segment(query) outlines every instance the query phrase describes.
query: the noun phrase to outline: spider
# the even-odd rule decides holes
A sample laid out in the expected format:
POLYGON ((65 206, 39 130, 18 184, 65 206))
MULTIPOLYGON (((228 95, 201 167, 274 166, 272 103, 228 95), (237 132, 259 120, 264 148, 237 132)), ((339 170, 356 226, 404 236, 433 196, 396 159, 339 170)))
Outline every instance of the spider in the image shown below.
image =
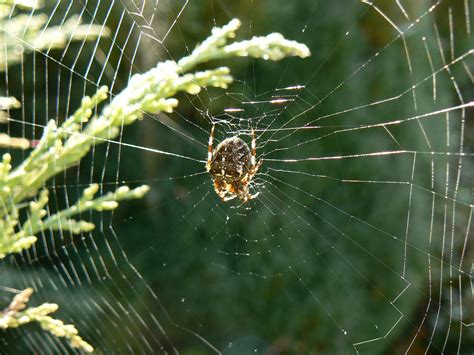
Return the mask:
POLYGON ((212 177, 215 191, 222 201, 228 201, 238 197, 241 201, 246 202, 257 197, 259 193, 251 195, 249 191, 249 184, 257 172, 263 160, 256 161, 256 143, 255 134, 253 128, 251 131, 252 140, 250 150, 246 143, 237 136, 229 137, 218 144, 217 148, 213 150, 213 140, 215 127, 213 124, 210 133, 208 148, 208 155, 206 165, 206 169, 212 177))

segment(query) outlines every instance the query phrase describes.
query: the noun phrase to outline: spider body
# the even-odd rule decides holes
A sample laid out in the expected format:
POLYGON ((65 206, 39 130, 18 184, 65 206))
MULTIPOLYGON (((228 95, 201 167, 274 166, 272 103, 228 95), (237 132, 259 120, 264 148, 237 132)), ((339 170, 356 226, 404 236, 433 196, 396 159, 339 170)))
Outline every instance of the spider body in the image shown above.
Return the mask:
POLYGON ((206 165, 206 169, 212 177, 214 184, 214 188, 218 196, 224 201, 228 201, 237 197, 244 202, 257 197, 258 193, 251 195, 249 192, 249 185, 262 162, 261 160, 256 164, 256 152, 255 135, 252 128, 252 148, 250 149, 246 143, 240 138, 236 136, 231 137, 224 140, 213 150, 212 146, 213 144, 214 126, 213 126, 210 134, 208 150, 208 157, 206 165))

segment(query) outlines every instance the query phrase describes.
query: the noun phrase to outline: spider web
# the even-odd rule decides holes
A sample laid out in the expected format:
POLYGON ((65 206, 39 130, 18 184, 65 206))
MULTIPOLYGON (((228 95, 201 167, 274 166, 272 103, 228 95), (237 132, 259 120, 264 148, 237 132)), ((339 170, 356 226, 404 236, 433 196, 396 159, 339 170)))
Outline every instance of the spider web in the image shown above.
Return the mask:
MULTIPOLYGON (((474 5, 469 1, 404 1, 322 2, 300 1, 290 5, 282 1, 234 4, 218 1, 101 1, 60 2, 26 13, 32 19, 39 11, 48 15, 45 29, 65 25, 74 14, 85 23, 111 29, 109 34, 92 41, 69 41, 63 49, 43 50, 23 55, 19 63, 8 68, 0 79, 2 95, 17 97, 23 104, 5 126, 8 134, 38 140, 49 118, 60 122, 77 108, 82 97, 107 84, 112 96, 124 88, 131 75, 151 69, 159 60, 179 59, 207 36, 212 26, 220 26, 237 16, 243 23, 240 36, 249 37, 275 31, 308 45, 313 55, 308 59, 289 59, 278 63, 241 59, 218 64, 231 66, 235 81, 228 90, 204 90, 197 96, 181 95, 177 112, 149 117, 121 131, 119 138, 97 147, 77 166, 48 182, 52 210, 69 207, 90 183, 99 183, 101 194, 122 185, 151 185, 151 193, 142 201, 125 202, 113 213, 92 213, 81 217, 95 222, 96 230, 74 237, 65 232, 42 234, 34 247, 2 264, 2 298, 7 306, 13 291, 33 287, 36 301, 59 303, 58 317, 77 326, 82 337, 100 351, 147 353, 375 353, 386 352, 471 353, 474 349, 472 221, 473 207, 473 137, 474 58, 472 16, 474 5), (249 188, 260 196, 244 205, 237 199, 224 203, 217 197, 204 167, 211 124, 216 124, 215 144, 236 134, 250 145, 250 129, 256 129, 257 157, 264 162, 249 188)), ((64 353, 74 351, 64 342, 32 325, 9 330, 1 335, 2 352, 64 353)), ((16 153, 13 161, 20 161, 28 153, 16 153)))

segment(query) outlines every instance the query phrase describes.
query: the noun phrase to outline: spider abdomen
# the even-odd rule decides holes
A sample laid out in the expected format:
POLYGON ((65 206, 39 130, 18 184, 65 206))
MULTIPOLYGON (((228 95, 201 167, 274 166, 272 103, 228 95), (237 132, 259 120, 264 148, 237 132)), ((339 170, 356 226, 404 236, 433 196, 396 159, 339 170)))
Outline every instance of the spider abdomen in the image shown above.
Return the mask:
POLYGON ((243 140, 236 136, 225 139, 219 144, 215 150, 212 157, 210 169, 210 173, 216 180, 225 182, 229 184, 233 182, 241 181, 249 172, 251 167, 251 152, 247 144, 243 140))

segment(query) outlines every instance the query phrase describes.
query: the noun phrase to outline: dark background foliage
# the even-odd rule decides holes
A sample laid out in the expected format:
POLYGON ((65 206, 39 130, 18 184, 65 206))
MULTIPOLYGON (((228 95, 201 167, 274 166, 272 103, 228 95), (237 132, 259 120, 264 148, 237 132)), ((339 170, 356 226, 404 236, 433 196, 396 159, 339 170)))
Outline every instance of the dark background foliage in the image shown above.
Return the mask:
MULTIPOLYGON (((413 349, 441 349, 447 337, 448 353, 458 348, 459 320, 446 337, 446 325, 456 312, 439 297, 449 291, 449 279, 439 277, 458 261, 443 256, 443 234, 453 226, 456 256, 464 237, 469 211, 464 204, 443 200, 445 176, 456 172, 458 160, 445 154, 435 159, 435 187, 430 189, 432 156, 417 153, 414 171, 414 154, 335 160, 305 161, 294 164, 266 160, 261 170, 261 196, 247 209, 221 203, 212 191, 209 176, 179 177, 203 171, 204 165, 122 145, 99 145, 79 166, 52 180, 53 210, 75 199, 88 182, 101 182, 104 192, 123 182, 131 186, 145 182, 153 189, 145 199, 124 204, 113 214, 86 215, 97 223, 97 230, 82 238, 45 234, 37 247, 37 259, 27 254, 12 259, 9 268, 2 264, 3 283, 15 287, 35 286, 39 298, 61 304, 60 316, 76 324, 85 338, 104 352, 145 352, 176 348, 186 354, 203 354, 211 351, 197 334, 228 354, 263 353, 345 353, 355 350, 351 344, 375 338, 381 339, 356 348, 365 354, 404 351, 418 331, 413 349), (408 181, 421 188, 410 189, 410 184, 344 183, 317 175, 366 180, 408 181), (427 303, 431 300, 434 304, 422 322, 427 303), (296 170, 299 174, 282 173, 279 169, 296 170), (157 326, 157 321, 165 328, 165 337, 157 326)), ((402 150, 421 152, 430 150, 417 121, 389 127, 391 137, 383 127, 330 135, 338 127, 379 124, 460 104, 446 71, 437 76, 437 99, 434 103, 431 79, 416 87, 416 109, 410 87, 432 75, 421 36, 432 50, 435 69, 442 66, 433 25, 436 21, 442 43, 448 45, 448 5, 454 10, 457 56, 468 48, 461 1, 445 1, 434 14, 428 14, 406 37, 413 69, 409 72, 404 45, 393 28, 371 8, 359 2, 335 1, 191 1, 177 18, 184 1, 159 2, 157 9, 148 3, 141 17, 130 3, 105 1, 59 5, 51 21, 61 21, 67 12, 82 13, 83 22, 107 23, 114 39, 101 39, 95 59, 89 67, 94 44, 72 43, 66 50, 26 56, 22 64, 8 69, 8 93, 23 99, 24 111, 11 114, 43 126, 51 116, 61 121, 77 107, 82 96, 107 83, 115 94, 125 87, 131 74, 148 70, 160 60, 180 58, 208 35, 211 28, 237 16, 243 23, 239 39, 276 31, 308 45, 312 52, 311 59, 289 59, 277 64, 259 60, 237 59, 202 66, 229 65, 236 80, 226 93, 208 89, 198 96, 180 95, 177 113, 150 117, 123 131, 122 142, 204 159, 210 125, 205 110, 217 116, 226 108, 259 98, 268 101, 276 88, 304 83, 298 102, 283 110, 269 128, 279 128, 292 118, 291 128, 312 123, 323 127, 317 130, 301 130, 289 136, 281 130, 258 152, 274 159, 335 156, 381 151, 402 150), (408 92, 395 100, 320 119, 315 119, 408 92), (152 26, 144 26, 152 13, 156 16, 152 26), (298 148, 278 151, 297 144, 298 148), (176 18, 172 31, 165 35, 176 18)), ((65 351, 64 346, 32 327, 7 332, 3 343, 10 352, 37 346, 65 351)), ((425 12, 430 1, 406 2, 411 21, 404 20, 394 1, 379 3, 383 12, 402 28, 425 12)), ((421 121, 434 151, 446 151, 446 121, 439 119, 421 121)), ((470 161, 465 161, 457 201, 469 202, 472 179, 470 161)), ((472 82, 457 66, 452 74, 466 98, 473 98, 472 82)), ((41 136, 41 127, 11 124, 9 129, 31 138, 41 136)), ((245 107, 251 119, 275 108, 269 105, 245 107)), ((449 131, 451 142, 459 141, 460 121, 453 118, 449 131)), ((472 330, 464 329, 463 350, 473 351, 472 330)), ((463 138, 472 152, 472 123, 463 138)), ((224 125, 218 126, 217 141, 229 135, 224 125)), ((455 178, 449 178, 448 195, 453 196, 455 178)), ((261 143, 271 138, 269 131, 260 136, 261 143)), ((462 276, 462 283, 466 288, 469 278, 462 276)))

